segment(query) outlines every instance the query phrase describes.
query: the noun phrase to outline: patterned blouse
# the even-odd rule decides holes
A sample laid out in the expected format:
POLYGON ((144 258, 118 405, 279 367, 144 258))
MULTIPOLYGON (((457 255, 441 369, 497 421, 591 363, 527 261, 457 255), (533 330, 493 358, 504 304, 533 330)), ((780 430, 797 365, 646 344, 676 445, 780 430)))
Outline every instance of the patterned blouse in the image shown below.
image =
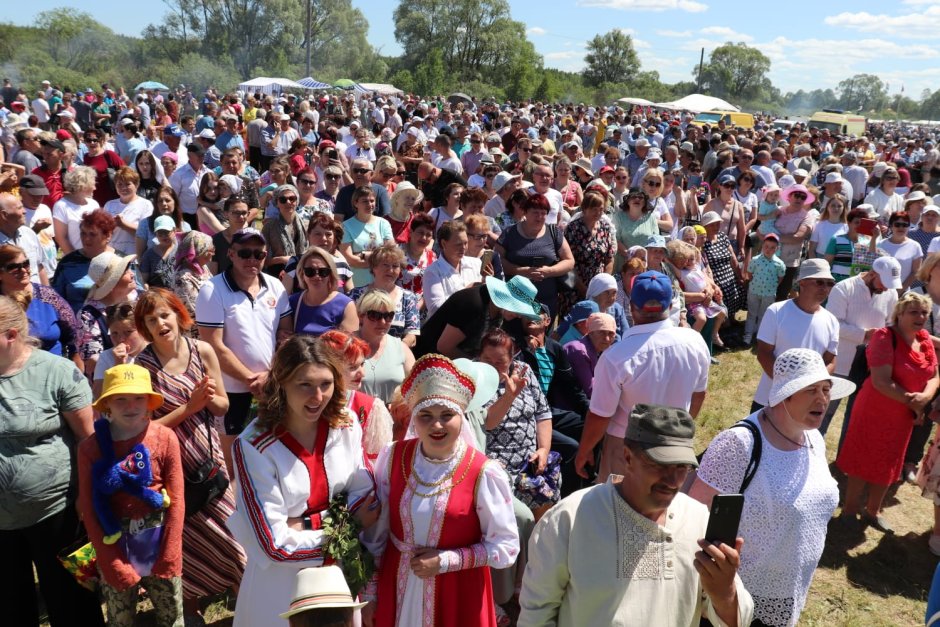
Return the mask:
MULTIPOLYGON (((486 431, 486 452, 487 456, 501 463, 509 474, 513 487, 520 472, 526 468, 529 458, 537 450, 537 423, 544 420, 551 420, 552 412, 535 374, 525 362, 514 360, 510 367, 510 376, 517 373, 525 380, 524 388, 515 399, 503 420, 493 429, 486 431)), ((484 407, 485 411, 505 393, 505 385, 501 380, 496 396, 484 407)))
POLYGON ((564 237, 568 242, 575 260, 575 267, 580 279, 587 285, 595 275, 605 271, 605 266, 613 260, 616 249, 616 241, 613 227, 611 223, 605 219, 599 220, 593 233, 580 216, 570 222, 564 232, 564 237))
MULTIPOLYGON (((420 316, 418 308, 418 297, 412 292, 406 289, 398 287, 399 298, 396 304, 395 317, 389 330, 389 335, 401 339, 410 334, 420 335, 420 316)), ((356 287, 350 292, 349 296, 355 303, 368 289, 372 288, 372 284, 356 287)))

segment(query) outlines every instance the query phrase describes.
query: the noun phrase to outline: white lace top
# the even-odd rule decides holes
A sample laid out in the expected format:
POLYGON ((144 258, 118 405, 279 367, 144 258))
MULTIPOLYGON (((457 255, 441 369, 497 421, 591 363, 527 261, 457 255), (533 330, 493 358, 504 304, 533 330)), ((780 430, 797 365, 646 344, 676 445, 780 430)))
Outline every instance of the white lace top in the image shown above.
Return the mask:
MULTIPOLYGON (((755 604, 754 618, 776 627, 796 625, 825 544, 827 525, 838 503, 838 487, 828 468, 823 437, 817 430, 806 431, 806 439, 813 447, 787 451, 776 449, 764 437, 761 458, 756 474, 745 493, 745 502, 739 533, 744 540, 739 573, 755 604)), ((748 430, 737 428, 723 431, 710 444, 698 470, 698 478, 721 493, 738 493, 753 447, 753 437, 748 430)), ((747 417, 763 431, 764 421, 758 421, 758 414, 747 417)))

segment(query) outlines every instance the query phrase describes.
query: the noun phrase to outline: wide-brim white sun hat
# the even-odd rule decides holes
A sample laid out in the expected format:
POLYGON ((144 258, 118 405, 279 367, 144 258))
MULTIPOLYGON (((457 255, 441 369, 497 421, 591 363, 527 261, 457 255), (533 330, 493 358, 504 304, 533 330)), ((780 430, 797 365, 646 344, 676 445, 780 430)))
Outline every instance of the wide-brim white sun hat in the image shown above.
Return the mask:
POLYGON ((786 351, 777 357, 774 363, 772 385, 769 396, 769 406, 775 406, 807 387, 826 380, 831 381, 830 400, 837 400, 848 396, 857 388, 854 383, 846 379, 832 376, 826 368, 821 355, 815 351, 803 348, 794 348, 786 351))

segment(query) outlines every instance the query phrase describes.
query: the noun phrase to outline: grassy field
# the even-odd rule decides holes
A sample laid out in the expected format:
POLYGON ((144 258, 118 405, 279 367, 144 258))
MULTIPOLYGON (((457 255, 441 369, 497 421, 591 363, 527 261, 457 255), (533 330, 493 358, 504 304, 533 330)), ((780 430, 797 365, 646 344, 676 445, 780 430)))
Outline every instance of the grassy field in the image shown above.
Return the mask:
MULTIPOLYGON (((848 535, 839 528, 831 529, 820 565, 816 573, 800 625, 826 627, 908 626, 923 625, 927 593, 938 560, 926 549, 933 518, 931 503, 922 497, 916 487, 906 484, 890 492, 886 502, 886 516, 897 532, 891 537, 869 528, 855 536, 848 535)), ((720 354, 721 364, 712 368, 708 394, 699 423, 695 447, 701 451, 718 432, 746 416, 761 373, 755 357, 747 350, 720 354)), ((224 600, 219 600, 206 609, 207 622, 217 627, 231 625, 232 615, 224 600)), ((833 462, 842 419, 841 409, 834 421, 827 438, 829 458, 833 462)), ((152 624, 152 614, 142 618, 141 624, 152 624)))
MULTIPOLYGON (((917 486, 905 484, 892 489, 886 501, 886 516, 897 532, 893 537, 869 528, 856 535, 847 534, 841 529, 831 527, 823 557, 814 577, 806 608, 801 617, 800 625, 827 627, 896 626, 923 625, 927 594, 937 560, 926 547, 933 521, 931 502, 922 497, 917 486)), ((697 449, 702 450, 715 434, 746 415, 760 376, 760 370, 755 357, 748 351, 720 354, 720 365, 712 368, 708 395, 704 405, 696 438, 697 449)), ((826 436, 829 461, 833 463, 842 421, 841 408, 826 436)), ((844 481, 839 482, 844 494, 844 481)))

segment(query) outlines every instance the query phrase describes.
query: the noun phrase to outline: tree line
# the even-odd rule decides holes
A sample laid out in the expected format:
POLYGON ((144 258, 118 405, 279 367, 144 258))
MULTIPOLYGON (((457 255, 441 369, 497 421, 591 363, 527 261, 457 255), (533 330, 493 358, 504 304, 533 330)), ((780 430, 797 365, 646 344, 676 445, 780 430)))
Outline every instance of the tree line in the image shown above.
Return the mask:
POLYGON ((138 38, 116 34, 84 11, 66 8, 41 12, 31 27, 0 24, 0 59, 6 59, 3 71, 19 84, 36 87, 43 79, 75 90, 107 84, 131 87, 141 80, 156 80, 171 86, 183 84, 197 91, 212 86, 225 91, 245 79, 260 75, 302 77, 309 45, 312 76, 328 83, 344 77, 363 82, 389 82, 410 93, 439 94, 460 91, 482 98, 607 103, 628 95, 661 103, 699 91, 729 100, 748 109, 800 116, 828 106, 861 112, 869 117, 902 117, 910 119, 940 118, 940 92, 923 91, 918 101, 902 94, 889 97, 889 86, 876 76, 862 73, 845 79, 833 88, 783 93, 770 82, 771 60, 759 50, 744 43, 728 42, 714 49, 702 67, 690 68, 690 80, 671 84, 663 82, 655 68, 643 68, 630 35, 619 28, 596 36, 587 43, 583 72, 569 72, 547 67, 526 34, 526 24, 512 19, 508 0, 402 0, 393 12, 393 29, 403 53, 390 57, 369 43, 367 18, 347 0, 163 0, 167 11, 160 22, 146 25, 138 38))

